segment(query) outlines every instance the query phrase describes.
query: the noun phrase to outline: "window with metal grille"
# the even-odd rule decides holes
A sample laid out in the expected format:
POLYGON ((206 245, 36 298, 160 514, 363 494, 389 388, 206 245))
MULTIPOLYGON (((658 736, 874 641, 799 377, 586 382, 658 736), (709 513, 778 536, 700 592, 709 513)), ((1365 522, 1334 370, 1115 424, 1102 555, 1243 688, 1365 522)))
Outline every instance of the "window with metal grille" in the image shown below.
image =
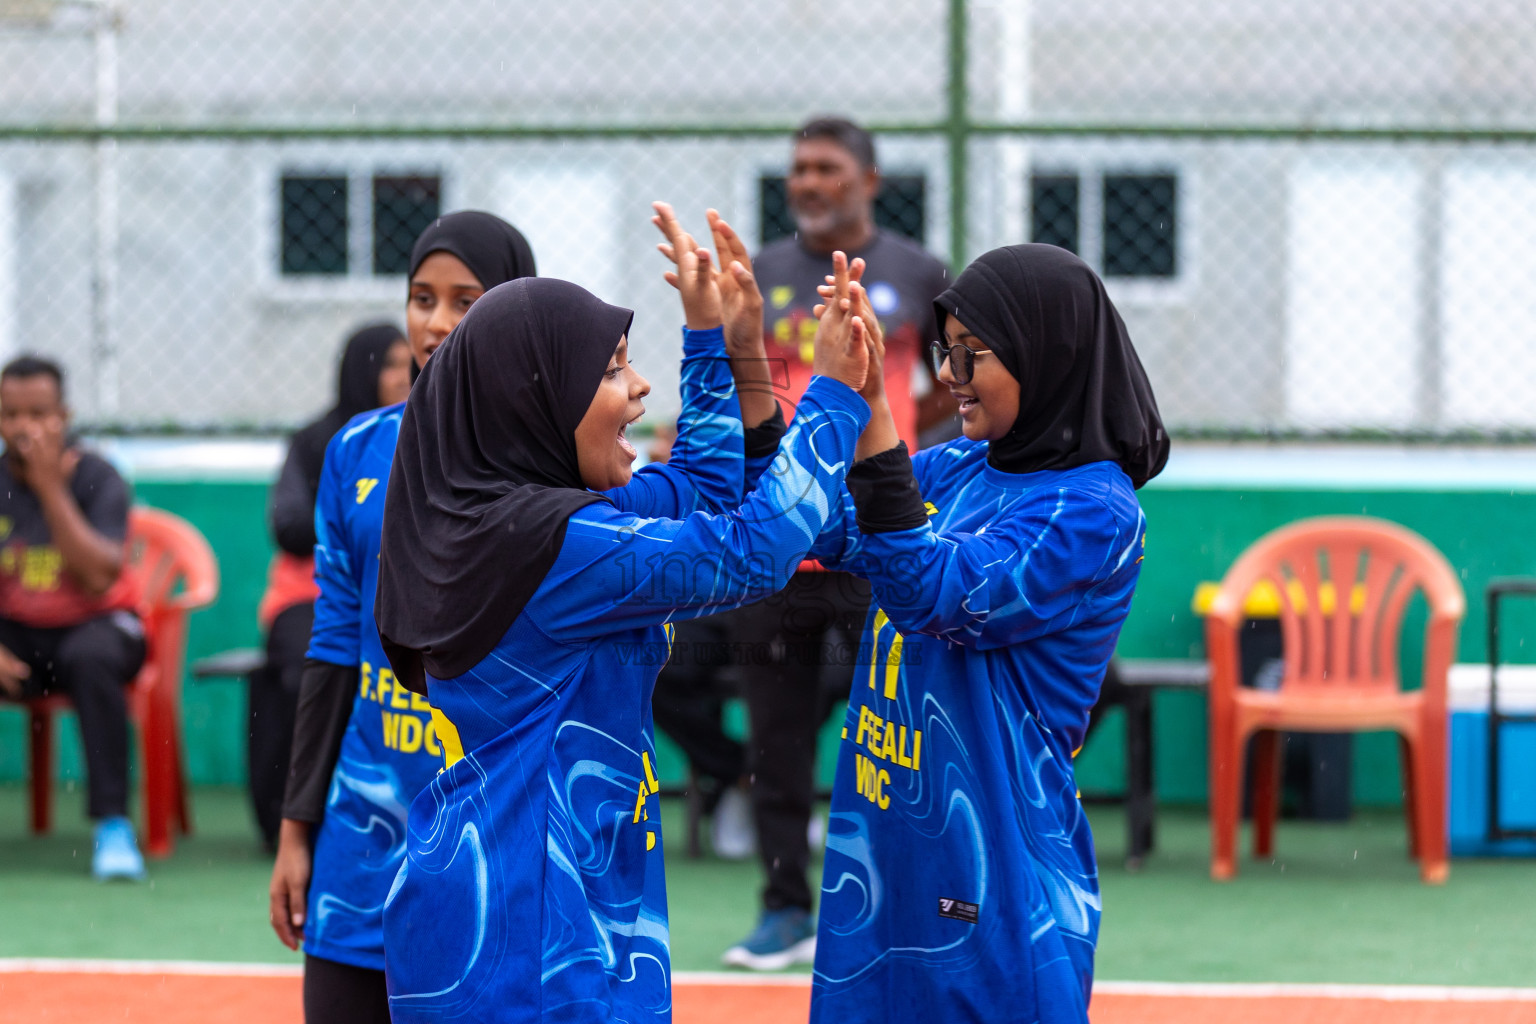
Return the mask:
POLYGON ((314 176, 286 175, 281 178, 281 268, 284 275, 345 275, 348 271, 348 179, 344 176, 314 176))
POLYGON ((441 205, 441 178, 434 176, 375 176, 372 181, 372 272, 380 275, 408 273, 412 246, 421 232, 439 216, 441 205))
POLYGON ((1177 272, 1177 176, 1166 174, 1105 174, 1103 180, 1103 271, 1106 276, 1131 277, 1173 277, 1177 272))
MULTIPOLYGON (((874 204, 874 219, 877 226, 912 239, 920 244, 926 242, 926 176, 918 175, 886 175, 874 204)), ((759 179, 759 207, 760 243, 764 245, 795 233, 795 223, 787 203, 787 184, 784 176, 764 175, 759 179)))
POLYGON ((1030 184, 1031 208, 1031 241, 1058 246, 1080 255, 1079 230, 1080 226, 1079 179, 1076 175, 1037 174, 1032 176, 1030 184))

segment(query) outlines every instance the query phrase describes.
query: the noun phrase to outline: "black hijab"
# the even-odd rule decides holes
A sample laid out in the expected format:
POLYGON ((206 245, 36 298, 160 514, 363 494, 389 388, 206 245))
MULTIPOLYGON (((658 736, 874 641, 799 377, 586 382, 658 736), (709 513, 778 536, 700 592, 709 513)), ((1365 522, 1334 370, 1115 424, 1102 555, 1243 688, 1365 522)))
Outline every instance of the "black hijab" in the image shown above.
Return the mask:
POLYGON ((533 253, 526 239, 515 227, 493 214, 471 210, 452 213, 438 218, 419 235, 411 251, 409 277, 414 275, 428 256, 437 251, 448 252, 461 260, 487 290, 513 279, 536 276, 536 268, 533 253))
POLYGON ((375 616, 385 650, 398 677, 408 687, 425 693, 424 669, 440 679, 461 675, 487 656, 516 619, 557 558, 571 513, 603 498, 583 487, 574 436, 618 343, 629 327, 633 312, 604 303, 574 283, 529 277, 495 287, 482 296, 429 360, 411 394, 403 416, 385 504, 375 616))
POLYGON ((393 324, 380 323, 360 328, 346 341, 338 371, 336 403, 325 414, 295 433, 290 445, 291 457, 298 460, 311 494, 318 493, 326 446, 334 435, 354 416, 379 406, 378 385, 387 352, 394 344, 406 340, 403 331, 393 324))
POLYGON ((1096 461, 1117 461, 1138 488, 1162 471, 1170 446, 1151 387, 1123 323, 1097 274, 1084 262, 1066 250, 1045 244, 1022 244, 995 249, 974 260, 934 303, 940 331, 951 314, 984 342, 1021 386, 1018 417, 1007 435, 990 443, 988 462, 1011 474, 1068 468, 1096 461))
MULTIPOLYGON (((458 258, 474 275, 485 290, 518 278, 536 276, 536 266, 531 248, 525 237, 513 225, 488 212, 470 210, 456 212, 437 218, 418 237, 412 248, 407 282, 413 278, 423 262, 435 252, 446 252, 458 258)), ((411 378, 413 385, 420 375, 420 368, 412 361, 411 378)))

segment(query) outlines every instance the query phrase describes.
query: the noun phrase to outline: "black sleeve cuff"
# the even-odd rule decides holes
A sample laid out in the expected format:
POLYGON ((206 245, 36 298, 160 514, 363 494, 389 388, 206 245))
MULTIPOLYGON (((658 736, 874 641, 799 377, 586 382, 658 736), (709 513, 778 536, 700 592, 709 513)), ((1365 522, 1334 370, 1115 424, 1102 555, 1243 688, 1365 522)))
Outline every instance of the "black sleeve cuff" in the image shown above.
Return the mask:
POLYGON ((903 440, 896 446, 869 458, 854 463, 846 475, 846 485, 855 505, 857 525, 862 533, 869 534, 900 531, 918 528, 927 522, 926 506, 916 482, 906 444, 903 440))
POLYGON ((775 409, 771 417, 758 426, 744 429, 744 454, 747 459, 757 459, 773 455, 777 450, 787 428, 782 409, 776 402, 775 409))
POLYGON ((359 672, 356 666, 341 666, 306 658, 302 675, 282 817, 312 823, 323 819, 331 779, 357 691, 359 672))

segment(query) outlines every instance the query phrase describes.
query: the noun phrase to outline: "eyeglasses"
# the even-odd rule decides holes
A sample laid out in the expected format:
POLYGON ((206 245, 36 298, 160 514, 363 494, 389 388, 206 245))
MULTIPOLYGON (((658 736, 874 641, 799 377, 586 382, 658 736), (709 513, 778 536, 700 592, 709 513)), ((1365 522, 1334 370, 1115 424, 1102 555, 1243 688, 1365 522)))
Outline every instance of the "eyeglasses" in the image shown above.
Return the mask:
POLYGON ((976 357, 991 355, 990 351, 978 351, 958 343, 948 346, 937 340, 929 342, 929 348, 935 374, 939 373, 945 361, 950 360, 952 376, 956 384, 968 384, 973 378, 976 357))

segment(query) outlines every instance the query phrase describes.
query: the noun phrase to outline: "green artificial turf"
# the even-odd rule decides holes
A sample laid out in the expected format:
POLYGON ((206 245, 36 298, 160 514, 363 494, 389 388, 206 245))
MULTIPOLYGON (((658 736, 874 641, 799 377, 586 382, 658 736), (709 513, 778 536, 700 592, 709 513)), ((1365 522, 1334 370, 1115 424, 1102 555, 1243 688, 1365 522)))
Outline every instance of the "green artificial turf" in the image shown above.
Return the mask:
MULTIPOLYGON (((1115 805, 1090 808, 1100 849, 1104 910, 1096 974, 1105 980, 1256 981, 1490 985, 1533 985, 1530 912, 1536 905, 1536 864, 1526 860, 1455 860, 1448 886, 1424 887, 1404 852, 1403 821, 1393 812, 1361 812, 1347 825, 1282 821, 1274 863, 1243 859, 1238 879, 1222 885, 1208 880, 1208 831, 1199 810, 1164 808, 1158 817, 1158 848, 1137 874, 1123 868, 1123 814, 1115 805)), ((234 790, 197 790, 193 797, 198 834, 180 844, 173 859, 152 863, 150 883, 98 885, 88 877, 89 835, 77 793, 59 795, 56 834, 37 840, 26 834, 24 791, 7 786, 0 795, 0 956, 295 962, 265 924, 268 859, 256 841, 242 793, 234 790)), ((679 970, 717 970, 719 953, 753 927, 761 878, 756 864, 685 857, 680 803, 664 802, 674 967, 679 970)))

